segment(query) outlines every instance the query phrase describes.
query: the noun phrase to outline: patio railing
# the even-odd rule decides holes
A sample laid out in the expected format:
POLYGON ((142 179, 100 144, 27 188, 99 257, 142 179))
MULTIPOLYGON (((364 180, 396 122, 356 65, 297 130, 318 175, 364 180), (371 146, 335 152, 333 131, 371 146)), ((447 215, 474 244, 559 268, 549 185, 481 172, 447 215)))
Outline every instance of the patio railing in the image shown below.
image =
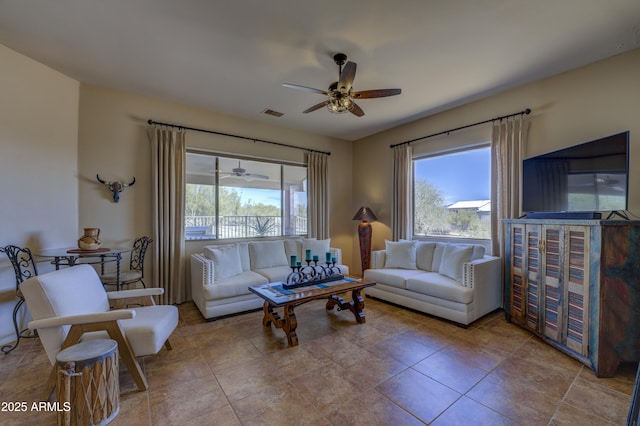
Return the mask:
POLYGON ((278 216, 237 215, 239 216, 219 216, 219 229, 216 229, 216 223, 215 216, 185 216, 185 235, 186 239, 226 239, 241 238, 262 237, 288 235, 307 235, 307 218, 303 217, 293 216, 289 222, 285 224, 284 233, 282 226, 282 218, 278 216))

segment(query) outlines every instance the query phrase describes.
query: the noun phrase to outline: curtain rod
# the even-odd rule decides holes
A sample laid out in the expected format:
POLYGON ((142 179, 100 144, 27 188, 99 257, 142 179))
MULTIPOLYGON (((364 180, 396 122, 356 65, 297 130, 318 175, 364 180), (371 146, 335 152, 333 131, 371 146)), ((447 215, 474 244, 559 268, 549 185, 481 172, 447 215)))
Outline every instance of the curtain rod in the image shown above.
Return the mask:
POLYGON ((433 137, 438 136, 452 132, 487 123, 492 122, 519 115, 527 115, 531 113, 531 109, 527 108, 525 110, 507 115, 490 119, 475 123, 436 133, 407 141, 395 144, 390 145, 390 148, 394 148, 398 146, 406 145, 416 141, 433 137))
POLYGON ((297 149, 309 152, 315 152, 324 154, 331 155, 331 153, 318 150, 291 145, 283 143, 270 141, 261 139, 242 136, 221 132, 216 131, 197 128, 174 124, 155 121, 151 119, 147 121, 149 125, 158 125, 176 128, 201 132, 236 138, 256 142, 260 142, 279 146, 297 149))

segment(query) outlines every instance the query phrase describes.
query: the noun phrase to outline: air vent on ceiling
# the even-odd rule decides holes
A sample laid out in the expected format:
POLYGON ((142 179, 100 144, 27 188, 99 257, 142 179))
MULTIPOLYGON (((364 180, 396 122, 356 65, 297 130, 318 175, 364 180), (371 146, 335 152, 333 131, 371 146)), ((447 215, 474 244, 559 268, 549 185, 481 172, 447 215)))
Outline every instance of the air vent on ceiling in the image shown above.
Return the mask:
POLYGON ((270 115, 276 117, 280 117, 284 115, 283 113, 269 109, 266 109, 262 112, 265 114, 270 115))

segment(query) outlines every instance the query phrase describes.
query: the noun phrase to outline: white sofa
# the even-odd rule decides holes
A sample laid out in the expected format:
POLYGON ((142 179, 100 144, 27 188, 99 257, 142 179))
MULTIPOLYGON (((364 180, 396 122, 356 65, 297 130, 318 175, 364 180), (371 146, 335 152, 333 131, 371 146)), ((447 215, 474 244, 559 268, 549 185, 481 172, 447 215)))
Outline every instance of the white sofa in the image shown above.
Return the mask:
POLYGON ((264 284, 270 282, 285 281, 291 270, 291 256, 296 256, 298 262, 306 257, 306 250, 319 257, 319 264, 326 262, 326 252, 331 253, 331 257, 336 259, 336 264, 342 274, 348 274, 348 267, 342 264, 341 249, 331 248, 329 239, 321 240, 302 238, 293 238, 289 239, 267 240, 219 244, 206 246, 202 252, 191 255, 191 290, 193 300, 207 321, 219 317, 260 308, 264 300, 247 290, 249 286, 264 284))
POLYGON ((376 282, 376 286, 367 288, 367 295, 420 311, 461 324, 465 326, 502 306, 503 287, 500 258, 484 255, 484 246, 469 244, 456 244, 436 242, 412 241, 386 242, 386 250, 374 251, 372 255, 372 268, 364 271, 364 278, 376 282))

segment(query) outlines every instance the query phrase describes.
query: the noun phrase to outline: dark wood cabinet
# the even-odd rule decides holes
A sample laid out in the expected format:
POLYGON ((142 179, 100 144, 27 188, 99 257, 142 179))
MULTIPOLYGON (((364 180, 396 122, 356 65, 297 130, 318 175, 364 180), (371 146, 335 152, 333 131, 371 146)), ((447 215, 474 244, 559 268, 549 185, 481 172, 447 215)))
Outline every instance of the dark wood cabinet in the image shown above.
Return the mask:
POLYGON ((505 311, 507 319, 530 330, 552 345, 591 367, 599 377, 612 377, 621 361, 640 361, 640 221, 553 220, 547 219, 535 220, 504 220, 505 252, 505 311))

